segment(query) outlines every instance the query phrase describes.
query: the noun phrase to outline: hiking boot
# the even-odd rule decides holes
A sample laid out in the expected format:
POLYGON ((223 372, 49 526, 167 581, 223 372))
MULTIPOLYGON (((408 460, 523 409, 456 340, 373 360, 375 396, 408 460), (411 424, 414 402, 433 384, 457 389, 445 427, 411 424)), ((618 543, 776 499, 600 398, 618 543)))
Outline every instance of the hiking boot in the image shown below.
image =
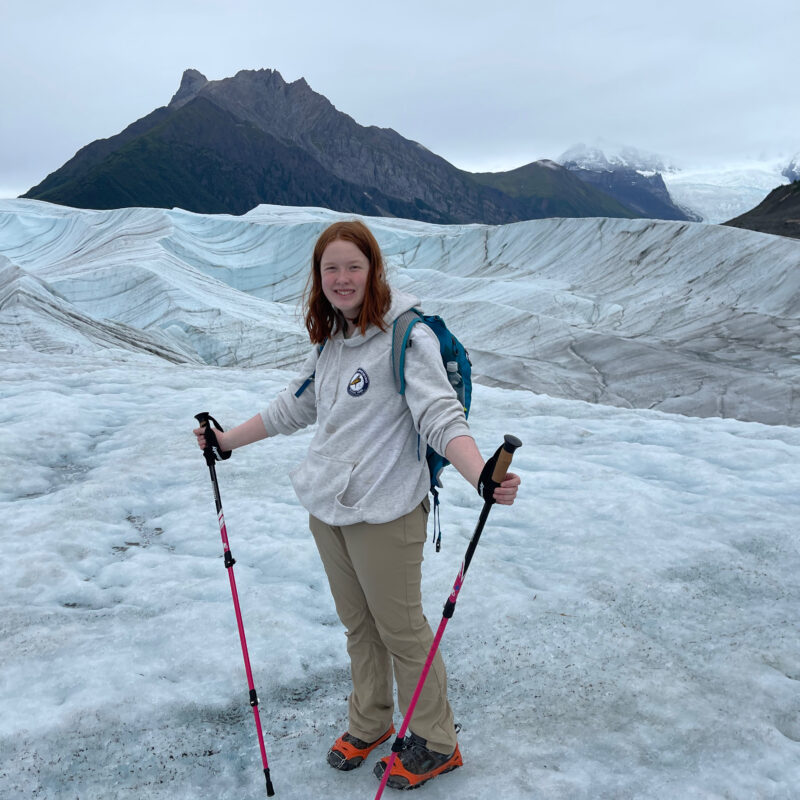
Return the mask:
POLYGON ((357 768, 374 748, 388 739, 395 731, 393 724, 381 737, 371 743, 367 743, 353 736, 347 732, 338 738, 327 754, 327 761, 333 768, 343 771, 347 771, 357 768))
MULTIPOLYGON (((402 749, 398 752, 386 784, 390 788, 405 790, 414 789, 437 776, 462 766, 463 762, 458 746, 450 755, 435 752, 428 749, 426 740, 412 733, 404 741, 402 749)), ((376 763, 373 772, 378 779, 382 779, 390 757, 385 757, 376 763)))

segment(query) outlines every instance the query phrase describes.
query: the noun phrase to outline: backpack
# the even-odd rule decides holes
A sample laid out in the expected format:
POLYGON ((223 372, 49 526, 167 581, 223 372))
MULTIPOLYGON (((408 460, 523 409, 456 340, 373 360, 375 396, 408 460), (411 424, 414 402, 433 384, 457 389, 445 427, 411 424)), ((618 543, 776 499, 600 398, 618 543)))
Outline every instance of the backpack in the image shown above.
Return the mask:
MULTIPOLYGON (((471 401, 471 364, 467 350, 447 327, 443 319, 438 316, 425 315, 417 309, 412 309, 400 315, 393 324, 392 359, 395 381, 398 391, 402 396, 405 392, 404 364, 406 351, 410 343, 410 337, 414 324, 425 323, 433 332, 439 341, 440 353, 449 379, 468 418, 471 401)), ((430 489, 434 502, 434 539, 437 553, 441 547, 441 528, 439 518, 439 504, 438 489, 442 487, 440 476, 442 471, 451 462, 428 446, 426 456, 430 477, 430 489)))
MULTIPOLYGON (((464 410, 465 416, 469 414, 472 387, 471 374, 471 364, 467 350, 448 328, 440 316, 426 315, 414 308, 401 314, 393 323, 392 356, 392 363, 395 382, 399 394, 405 395, 405 380, 404 371, 406 350, 410 345, 410 337, 414 324, 424 323, 431 329, 438 339, 442 360, 450 383, 453 387, 464 410)), ((442 471, 450 462, 428 445, 426 456, 430 477, 430 490, 434 500, 434 539, 437 553, 441 547, 441 529, 439 521, 439 506, 438 489, 442 487, 440 476, 442 471)), ((300 396, 315 378, 314 372, 304 382, 295 393, 296 398, 300 396)), ((324 346, 324 342, 319 347, 320 355, 324 346)))

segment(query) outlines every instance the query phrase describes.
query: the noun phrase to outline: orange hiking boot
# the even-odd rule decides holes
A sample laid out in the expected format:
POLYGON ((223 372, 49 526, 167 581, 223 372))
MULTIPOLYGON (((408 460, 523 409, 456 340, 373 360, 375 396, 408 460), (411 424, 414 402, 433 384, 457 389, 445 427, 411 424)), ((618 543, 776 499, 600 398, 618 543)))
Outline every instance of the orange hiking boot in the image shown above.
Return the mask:
MULTIPOLYGON (((405 790, 417 788, 433 778, 463 765, 463 761, 458 746, 451 755, 434 752, 428 749, 426 740, 412 733, 404 740, 402 749, 398 752, 386 784, 390 788, 405 790)), ((375 766, 373 772, 378 779, 382 779, 390 757, 383 757, 375 766)))
POLYGON ((336 769, 343 771, 347 771, 357 768, 374 748, 388 739, 396 731, 393 725, 380 737, 371 743, 367 743, 353 736, 347 732, 338 738, 327 754, 327 762, 336 769))

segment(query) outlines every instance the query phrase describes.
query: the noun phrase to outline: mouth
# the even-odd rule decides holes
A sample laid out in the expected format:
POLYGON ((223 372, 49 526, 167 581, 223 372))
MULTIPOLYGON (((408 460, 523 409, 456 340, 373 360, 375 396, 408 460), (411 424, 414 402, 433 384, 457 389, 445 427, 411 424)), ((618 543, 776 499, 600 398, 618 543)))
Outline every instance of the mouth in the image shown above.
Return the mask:
POLYGON ((348 297, 354 294, 356 290, 334 290, 334 293, 339 296, 344 297, 348 297))

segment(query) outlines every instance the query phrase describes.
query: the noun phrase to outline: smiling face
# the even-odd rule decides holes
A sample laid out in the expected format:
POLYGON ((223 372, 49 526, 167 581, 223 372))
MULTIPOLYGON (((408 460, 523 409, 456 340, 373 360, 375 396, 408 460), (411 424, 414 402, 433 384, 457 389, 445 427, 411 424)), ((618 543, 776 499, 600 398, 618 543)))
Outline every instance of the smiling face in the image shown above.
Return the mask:
POLYGON ((342 313, 347 321, 348 333, 353 330, 353 321, 356 320, 363 304, 370 267, 369 260, 354 243, 337 238, 326 246, 321 257, 320 266, 322 289, 324 296, 333 307, 342 313))
POLYGON ((391 306, 391 290, 386 278, 380 246, 369 228, 361 220, 341 220, 330 225, 320 234, 314 245, 309 276, 304 297, 306 327, 313 344, 322 344, 341 327, 347 336, 358 329, 364 334, 369 326, 377 326, 382 332, 387 329, 386 315, 391 306))

